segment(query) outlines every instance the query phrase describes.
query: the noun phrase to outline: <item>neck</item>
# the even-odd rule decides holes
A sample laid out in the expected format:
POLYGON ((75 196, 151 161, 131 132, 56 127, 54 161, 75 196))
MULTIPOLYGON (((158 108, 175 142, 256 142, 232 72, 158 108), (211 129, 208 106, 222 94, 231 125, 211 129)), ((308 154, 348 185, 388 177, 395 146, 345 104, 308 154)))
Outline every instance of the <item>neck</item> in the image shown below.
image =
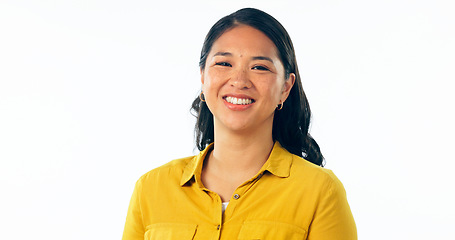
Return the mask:
POLYGON ((271 126, 262 126, 248 132, 242 131, 236 132, 217 126, 216 121, 215 122, 214 148, 211 154, 211 164, 217 165, 218 167, 226 172, 237 173, 247 173, 256 174, 267 160, 273 146, 272 129, 272 123, 268 124, 271 126))

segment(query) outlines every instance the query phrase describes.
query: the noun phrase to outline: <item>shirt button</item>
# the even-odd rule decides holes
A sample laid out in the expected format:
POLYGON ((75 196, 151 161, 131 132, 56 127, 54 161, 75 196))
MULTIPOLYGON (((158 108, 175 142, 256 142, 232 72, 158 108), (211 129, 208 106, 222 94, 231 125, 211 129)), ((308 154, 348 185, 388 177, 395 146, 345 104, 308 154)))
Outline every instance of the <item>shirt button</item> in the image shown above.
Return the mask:
POLYGON ((218 231, 220 229, 220 225, 218 225, 217 228, 218 231))
POLYGON ((237 199, 236 200, 240 198, 240 195, 239 194, 235 194, 233 197, 235 198, 233 199, 237 199))

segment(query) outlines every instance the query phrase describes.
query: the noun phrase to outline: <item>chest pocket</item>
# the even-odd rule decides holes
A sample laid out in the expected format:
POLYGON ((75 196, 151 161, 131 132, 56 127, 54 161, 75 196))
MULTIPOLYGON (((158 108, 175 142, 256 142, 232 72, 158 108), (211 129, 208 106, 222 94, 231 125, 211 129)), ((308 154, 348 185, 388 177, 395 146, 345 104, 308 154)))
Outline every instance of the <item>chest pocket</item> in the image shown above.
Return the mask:
POLYGON ((269 221, 250 221, 243 224, 238 237, 238 240, 277 240, 281 239, 292 240, 302 240, 306 239, 307 231, 301 228, 294 225, 285 223, 269 221))
POLYGON ((146 227, 146 231, 144 235, 144 240, 193 240, 197 227, 198 226, 194 224, 174 223, 156 223, 158 224, 153 224, 146 227))

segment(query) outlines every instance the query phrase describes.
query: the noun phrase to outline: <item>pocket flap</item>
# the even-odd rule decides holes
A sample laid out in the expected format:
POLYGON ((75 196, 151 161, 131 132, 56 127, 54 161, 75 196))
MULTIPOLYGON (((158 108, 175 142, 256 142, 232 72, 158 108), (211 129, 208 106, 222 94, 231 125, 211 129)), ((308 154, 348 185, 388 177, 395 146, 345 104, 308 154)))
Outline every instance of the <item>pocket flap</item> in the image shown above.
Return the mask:
POLYGON ((146 231, 144 237, 145 240, 189 240, 193 239, 197 228, 197 224, 174 223, 156 223, 158 224, 153 224, 146 227, 146 231))
POLYGON ((276 240, 280 239, 293 240, 301 240, 306 238, 306 233, 307 231, 297 226, 291 224, 279 222, 269 221, 248 221, 243 224, 238 237, 239 240, 276 240))

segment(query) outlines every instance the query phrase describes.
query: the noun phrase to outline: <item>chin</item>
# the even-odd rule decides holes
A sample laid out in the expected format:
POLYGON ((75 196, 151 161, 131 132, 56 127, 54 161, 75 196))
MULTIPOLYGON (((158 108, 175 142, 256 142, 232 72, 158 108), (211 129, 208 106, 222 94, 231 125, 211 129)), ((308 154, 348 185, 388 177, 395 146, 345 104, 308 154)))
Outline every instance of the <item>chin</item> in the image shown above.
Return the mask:
POLYGON ((226 128, 236 132, 239 131, 245 131, 250 128, 248 124, 244 123, 237 123, 233 124, 226 124, 225 126, 226 128))
POLYGON ((226 119, 218 120, 219 124, 223 126, 223 128, 233 131, 245 131, 250 128, 252 124, 247 122, 247 120, 243 118, 241 119, 237 118, 233 118, 231 119, 226 119))

